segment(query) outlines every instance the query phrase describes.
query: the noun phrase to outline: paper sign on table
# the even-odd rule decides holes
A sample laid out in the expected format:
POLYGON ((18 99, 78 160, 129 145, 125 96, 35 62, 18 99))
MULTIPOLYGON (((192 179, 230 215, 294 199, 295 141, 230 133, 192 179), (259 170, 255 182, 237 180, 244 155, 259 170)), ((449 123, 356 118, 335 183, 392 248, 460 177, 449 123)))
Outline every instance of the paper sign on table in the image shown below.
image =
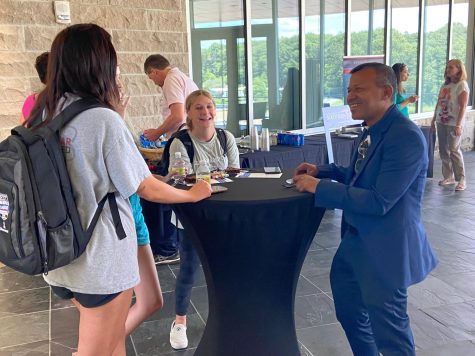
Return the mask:
POLYGON ((281 174, 283 173, 275 174, 257 173, 245 172, 243 172, 239 174, 235 177, 244 178, 279 178, 283 175, 281 174))

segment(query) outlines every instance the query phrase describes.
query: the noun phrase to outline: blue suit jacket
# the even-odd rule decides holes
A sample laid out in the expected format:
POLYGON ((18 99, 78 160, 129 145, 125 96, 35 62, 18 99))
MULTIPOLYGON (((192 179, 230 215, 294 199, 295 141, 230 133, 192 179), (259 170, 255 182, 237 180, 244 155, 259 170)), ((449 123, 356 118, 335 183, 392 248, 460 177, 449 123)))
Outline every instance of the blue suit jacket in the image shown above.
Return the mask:
POLYGON ((353 152, 350 167, 341 167, 334 164, 319 166, 318 178, 330 178, 336 181, 320 180, 315 193, 315 205, 328 208, 337 208, 343 210, 341 238, 356 238, 360 247, 351 257, 357 263, 359 258, 369 258, 372 266, 379 272, 384 282, 395 288, 405 288, 422 280, 437 265, 437 259, 430 246, 421 219, 421 207, 428 164, 427 144, 421 131, 414 123, 403 116, 394 104, 388 109, 383 118, 369 129, 371 143, 357 175, 354 171, 354 165, 358 156, 357 148, 353 152), (354 234, 349 234, 350 229, 354 234))

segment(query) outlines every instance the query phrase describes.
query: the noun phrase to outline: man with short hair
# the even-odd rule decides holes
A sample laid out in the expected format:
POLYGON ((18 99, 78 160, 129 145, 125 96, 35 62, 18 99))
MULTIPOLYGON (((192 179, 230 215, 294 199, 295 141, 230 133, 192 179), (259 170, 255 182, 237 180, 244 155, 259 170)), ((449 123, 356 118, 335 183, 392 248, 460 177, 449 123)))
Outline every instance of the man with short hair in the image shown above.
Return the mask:
POLYGON ((192 92, 198 89, 197 85, 186 75, 177 68, 171 66, 169 61, 163 56, 159 54, 155 54, 148 57, 144 63, 144 70, 147 75, 154 83, 162 88, 164 99, 162 107, 162 113, 164 120, 160 126, 156 128, 151 128, 144 131, 144 136, 149 140, 154 141, 158 139, 161 135, 165 134, 169 137, 178 130, 180 126, 186 122, 185 101, 187 96, 192 92))
MULTIPOLYGON (((160 126, 156 128, 151 128, 144 131, 144 136, 149 140, 154 141, 158 139, 161 135, 166 134, 168 138, 186 123, 185 101, 188 95, 192 92, 198 89, 197 85, 187 76, 177 68, 172 67, 168 59, 158 53, 150 56, 144 61, 144 70, 148 77, 157 85, 161 87, 164 98, 162 102, 162 113, 164 120, 160 126)), ((169 206, 163 205, 158 208, 156 203, 142 201, 143 213, 150 232, 150 240, 156 264, 166 264, 177 263, 180 259, 178 245, 178 233, 176 228, 170 221, 172 212, 169 206), (157 210, 159 211, 158 218, 163 220, 157 220, 157 210)))
POLYGON ((364 131, 348 167, 342 167, 334 164, 319 166, 303 163, 297 167, 294 177, 297 190, 315 193, 315 206, 342 209, 341 241, 332 263, 330 279, 337 317, 345 332, 354 354, 367 356, 388 355, 415 355, 414 341, 407 312, 407 287, 423 280, 437 264, 437 260, 429 244, 421 219, 421 207, 428 163, 427 145, 421 130, 411 121, 404 117, 393 103, 393 96, 396 86, 396 78, 391 67, 378 63, 365 63, 353 69, 348 88, 348 102, 354 119, 365 120, 368 129, 364 131), (326 177, 333 180, 319 180, 326 177))

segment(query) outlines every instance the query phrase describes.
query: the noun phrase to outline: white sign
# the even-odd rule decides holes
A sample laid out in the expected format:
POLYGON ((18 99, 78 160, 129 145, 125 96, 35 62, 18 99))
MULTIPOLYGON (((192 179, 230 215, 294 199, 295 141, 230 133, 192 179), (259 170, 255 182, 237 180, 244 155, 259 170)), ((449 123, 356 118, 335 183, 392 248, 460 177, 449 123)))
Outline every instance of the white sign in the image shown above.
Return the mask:
POLYGON ((331 140, 331 130, 334 130, 346 126, 358 124, 364 122, 361 120, 353 120, 350 109, 348 105, 332 107, 322 107, 322 113, 327 147, 328 157, 329 163, 334 163, 334 158, 331 140))

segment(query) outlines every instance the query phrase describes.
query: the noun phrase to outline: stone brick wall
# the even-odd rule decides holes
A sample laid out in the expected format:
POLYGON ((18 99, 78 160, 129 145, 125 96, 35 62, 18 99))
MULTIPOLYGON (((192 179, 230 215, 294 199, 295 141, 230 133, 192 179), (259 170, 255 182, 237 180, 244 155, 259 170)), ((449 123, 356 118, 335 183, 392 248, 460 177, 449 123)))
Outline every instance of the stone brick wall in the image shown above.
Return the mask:
MULTIPOLYGON (((179 67, 183 72, 188 72, 188 56, 185 0, 70 0, 71 24, 91 22, 104 27, 111 35, 118 55, 122 78, 127 92, 131 97, 126 119, 128 125, 135 134, 145 128, 156 127, 162 119, 160 112, 161 91, 147 77, 143 71, 143 62, 150 54, 160 53, 167 57, 173 65, 179 67)), ((50 49, 51 43, 57 33, 67 26, 55 23, 53 1, 0 0, 0 140, 8 134, 8 130, 18 122, 23 102, 27 95, 42 88, 34 67, 34 62, 37 55, 50 49)))

